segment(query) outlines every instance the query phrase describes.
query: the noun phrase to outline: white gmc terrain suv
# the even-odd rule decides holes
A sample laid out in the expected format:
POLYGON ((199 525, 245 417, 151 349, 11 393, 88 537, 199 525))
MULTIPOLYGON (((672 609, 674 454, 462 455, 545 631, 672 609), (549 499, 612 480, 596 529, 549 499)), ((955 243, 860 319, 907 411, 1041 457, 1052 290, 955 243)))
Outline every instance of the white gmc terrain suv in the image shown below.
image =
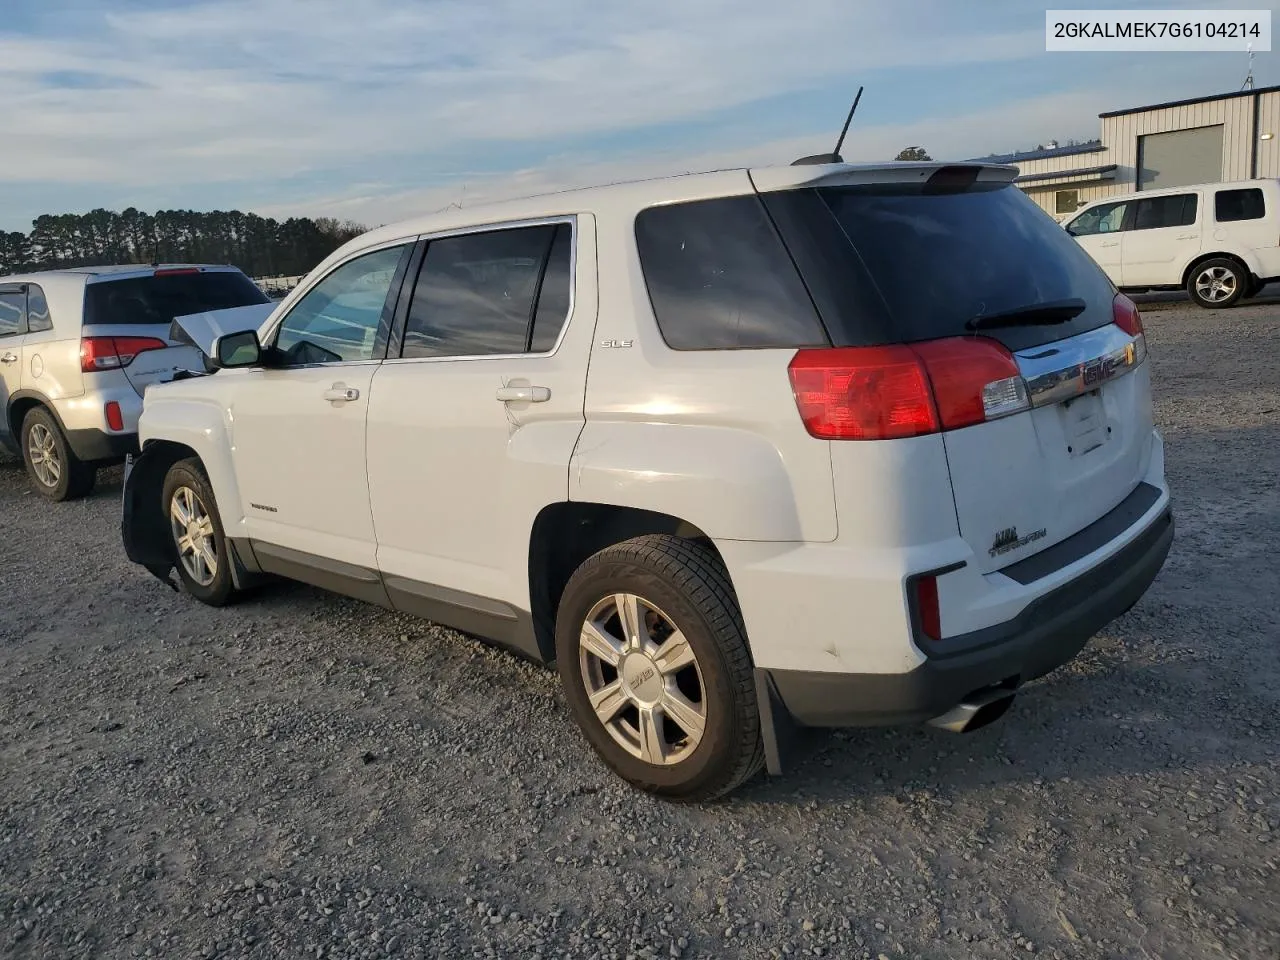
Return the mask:
POLYGON ((330 256, 255 330, 224 330, 206 345, 217 372, 149 388, 124 488, 123 535, 128 556, 205 603, 220 606, 264 574, 290 577, 467 631, 558 667, 572 714, 605 762, 634 785, 669 797, 700 800, 729 792, 764 766, 780 772, 782 730, 817 727, 930 721, 951 730, 973 729, 1001 715, 1020 685, 1057 667, 1142 596, 1163 564, 1174 534, 1139 313, 1081 248, 1012 184, 1014 168, 930 163, 865 165, 821 162, 654 180, 443 213, 366 233, 330 256))

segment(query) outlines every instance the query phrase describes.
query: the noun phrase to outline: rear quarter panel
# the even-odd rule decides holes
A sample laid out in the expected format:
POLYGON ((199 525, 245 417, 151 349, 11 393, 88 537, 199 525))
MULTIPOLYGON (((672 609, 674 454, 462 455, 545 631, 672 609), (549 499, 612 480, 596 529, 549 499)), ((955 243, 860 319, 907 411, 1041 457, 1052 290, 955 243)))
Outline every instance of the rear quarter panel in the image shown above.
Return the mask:
MULTIPOLYGON (((597 211, 600 306, 587 383, 586 424, 571 463, 569 495, 571 500, 621 505, 668 514, 692 523, 713 538, 776 541, 831 541, 837 536, 829 443, 811 438, 802 426, 786 370, 795 350, 675 351, 666 346, 656 324, 635 245, 634 216, 645 205, 643 197, 633 209, 597 211)), ((745 172, 738 171, 698 183, 712 197, 753 192, 745 172)), ((653 203, 701 197, 671 197, 671 182, 656 184, 653 203)))

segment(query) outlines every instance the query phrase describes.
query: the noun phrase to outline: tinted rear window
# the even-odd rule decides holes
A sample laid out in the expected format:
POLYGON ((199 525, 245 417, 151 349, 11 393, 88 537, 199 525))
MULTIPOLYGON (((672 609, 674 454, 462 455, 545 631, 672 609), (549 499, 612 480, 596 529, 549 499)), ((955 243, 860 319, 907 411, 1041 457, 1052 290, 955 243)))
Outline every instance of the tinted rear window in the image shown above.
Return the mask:
POLYGON ((969 319, 1065 300, 1084 299, 1086 310, 1068 323, 984 330, 1014 350, 1064 338, 1111 323, 1114 289, 1104 273, 1066 231, 1012 184, 978 184, 963 189, 933 190, 926 186, 837 187, 767 194, 765 199, 797 261, 835 343, 842 345, 909 342, 966 334, 969 319))
POLYGON ((648 290, 661 334, 671 348, 681 350, 792 347, 827 344, 827 339, 811 300, 758 197, 751 195, 674 204, 643 210, 636 218, 637 245, 648 290))
POLYGON ((87 285, 85 323, 104 325, 170 324, 176 317, 216 310, 269 302, 269 298, 243 273, 223 271, 196 273, 180 273, 97 281, 87 285))
POLYGON ((1260 188, 1247 188, 1245 189, 1221 190, 1216 193, 1215 200, 1216 221, 1221 222, 1237 222, 1265 218, 1265 206, 1263 192, 1260 188))

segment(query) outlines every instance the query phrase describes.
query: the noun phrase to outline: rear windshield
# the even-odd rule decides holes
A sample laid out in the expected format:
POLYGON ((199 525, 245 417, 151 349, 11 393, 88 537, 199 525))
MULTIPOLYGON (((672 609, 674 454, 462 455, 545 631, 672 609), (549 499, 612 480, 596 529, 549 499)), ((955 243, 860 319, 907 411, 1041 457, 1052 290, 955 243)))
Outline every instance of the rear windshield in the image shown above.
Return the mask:
POLYGON ((975 184, 959 190, 931 190, 926 186, 835 187, 765 194, 763 198, 795 259, 836 345, 918 341, 970 333, 967 323, 975 318, 1071 300, 1084 300, 1084 310, 1066 322, 982 330, 1016 350, 1078 334, 1111 323, 1114 289, 1107 277, 1073 238, 1016 187, 1009 184, 975 184))
POLYGON ((209 271, 196 273, 178 273, 95 281, 86 287, 85 323, 91 325, 170 325, 176 317, 216 310, 270 302, 268 297, 243 273, 236 271, 209 271))

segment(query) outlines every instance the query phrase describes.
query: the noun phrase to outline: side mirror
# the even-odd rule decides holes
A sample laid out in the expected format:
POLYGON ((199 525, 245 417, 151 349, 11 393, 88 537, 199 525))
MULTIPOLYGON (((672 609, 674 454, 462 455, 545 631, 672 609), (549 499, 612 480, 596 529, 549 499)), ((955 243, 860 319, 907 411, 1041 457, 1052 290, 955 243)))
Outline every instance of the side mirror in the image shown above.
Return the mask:
POLYGON ((219 368, 251 367, 262 363, 262 349, 255 330, 248 330, 218 337, 213 344, 213 361, 219 368))

